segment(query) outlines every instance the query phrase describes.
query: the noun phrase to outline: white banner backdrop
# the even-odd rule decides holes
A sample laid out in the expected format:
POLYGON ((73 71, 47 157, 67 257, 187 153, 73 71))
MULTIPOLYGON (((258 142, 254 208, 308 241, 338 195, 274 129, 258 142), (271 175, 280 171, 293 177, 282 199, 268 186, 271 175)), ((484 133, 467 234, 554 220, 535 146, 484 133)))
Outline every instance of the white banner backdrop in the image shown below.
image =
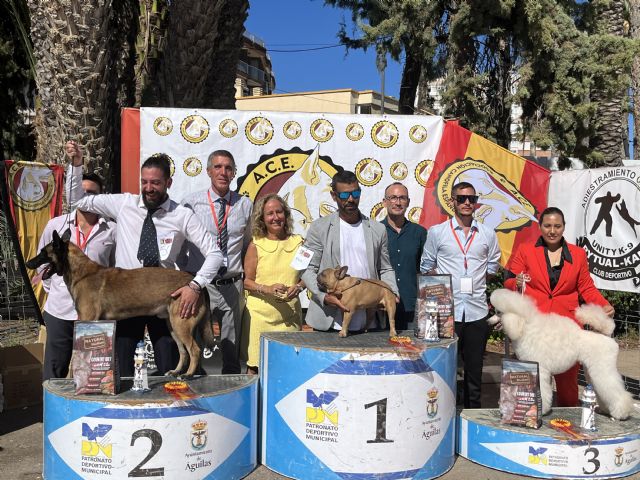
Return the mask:
POLYGON ((431 172, 440 141, 444 124, 441 116, 384 116, 280 112, 147 108, 142 108, 140 124, 140 162, 157 153, 166 153, 172 158, 173 182, 170 193, 172 199, 179 201, 189 193, 207 188, 211 184, 206 172, 207 156, 216 149, 226 149, 234 155, 238 173, 231 187, 253 199, 276 191, 286 199, 293 212, 296 232, 304 235, 312 221, 336 209, 331 198, 329 184, 337 166, 355 172, 363 188, 359 209, 366 215, 379 219, 385 217, 381 203, 386 185, 398 181, 407 186, 411 200, 407 214, 412 221, 418 222, 423 204, 424 186, 431 172))
POLYGON ((569 242, 578 244, 584 248, 589 259, 590 271, 598 288, 621 291, 640 292, 640 242, 638 236, 640 229, 640 167, 617 167, 583 170, 552 172, 549 189, 548 205, 559 207, 565 215, 566 223, 565 237, 569 242))

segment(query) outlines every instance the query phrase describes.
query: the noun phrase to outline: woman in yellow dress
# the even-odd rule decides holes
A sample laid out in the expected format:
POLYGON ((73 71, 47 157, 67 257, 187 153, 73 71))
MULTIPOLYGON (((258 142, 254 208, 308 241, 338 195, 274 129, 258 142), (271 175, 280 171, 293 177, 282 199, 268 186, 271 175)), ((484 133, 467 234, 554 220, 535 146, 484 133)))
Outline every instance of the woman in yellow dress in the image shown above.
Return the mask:
POLYGON ((257 374, 260 357, 260 333, 272 331, 297 331, 301 329, 301 306, 298 296, 305 286, 299 278, 302 272, 293 269, 290 264, 303 241, 301 236, 292 234, 292 218, 290 209, 284 200, 276 194, 269 194, 257 201, 252 214, 252 241, 249 245, 244 259, 244 287, 248 294, 243 320, 243 334, 247 357, 247 373, 257 374))

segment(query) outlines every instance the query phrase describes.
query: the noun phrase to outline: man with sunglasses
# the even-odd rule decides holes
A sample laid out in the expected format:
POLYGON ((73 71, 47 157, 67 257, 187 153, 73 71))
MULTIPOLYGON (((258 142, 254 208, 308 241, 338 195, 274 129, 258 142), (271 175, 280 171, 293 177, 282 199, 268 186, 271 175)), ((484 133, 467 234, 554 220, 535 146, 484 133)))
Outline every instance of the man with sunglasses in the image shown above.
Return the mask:
MULTIPOLYGON (((333 294, 319 291, 316 275, 327 268, 335 268, 339 266, 349 266, 348 274, 355 277, 377 279, 386 282, 397 296, 398 292, 394 271, 390 263, 387 242, 387 234, 383 225, 364 216, 359 209, 361 190, 355 174, 349 171, 342 171, 334 175, 331 184, 331 195, 337 206, 337 211, 314 221, 309 228, 305 244, 314 254, 302 278, 312 295, 305 320, 307 324, 317 330, 341 329, 342 313, 347 310, 338 297, 333 294)), ((350 331, 360 331, 366 327, 366 311, 360 311, 353 315, 349 328, 350 331)))
POLYGON ((464 408, 481 408, 481 383, 483 364, 483 357, 490 329, 487 323, 488 309, 486 298, 486 279, 497 272, 501 255, 495 231, 474 219, 473 215, 478 202, 478 197, 474 187, 470 183, 460 182, 453 187, 452 194, 454 217, 429 229, 421 261, 420 269, 424 273, 451 274, 455 309, 455 330, 459 341, 458 350, 461 355, 464 369, 463 392, 464 408))
POLYGON ((397 330, 405 330, 409 328, 409 323, 413 321, 417 292, 417 284, 416 280, 419 270, 421 255, 427 235, 425 228, 408 220, 405 216, 410 200, 406 186, 399 182, 395 182, 386 187, 383 202, 387 212, 386 218, 381 222, 386 228, 390 260, 395 272, 397 284, 400 292, 400 302, 396 311, 395 324, 397 330))

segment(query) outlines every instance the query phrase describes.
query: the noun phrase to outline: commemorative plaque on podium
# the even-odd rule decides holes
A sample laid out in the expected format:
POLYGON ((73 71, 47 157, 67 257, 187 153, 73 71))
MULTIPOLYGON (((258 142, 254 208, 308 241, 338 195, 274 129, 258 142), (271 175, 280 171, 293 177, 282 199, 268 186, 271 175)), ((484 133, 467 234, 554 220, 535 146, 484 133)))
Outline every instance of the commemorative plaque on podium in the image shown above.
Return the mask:
POLYGON ((189 390, 171 394, 163 387, 174 378, 168 377, 149 377, 150 392, 142 394, 130 391, 132 380, 121 379, 122 393, 115 395, 76 395, 73 381, 69 379, 53 379, 44 382, 44 454, 43 475, 46 480, 95 479, 128 479, 142 477, 193 479, 241 479, 257 466, 257 377, 244 375, 196 377, 188 382, 189 390))
POLYGON ((616 421, 597 413, 597 431, 580 429, 581 408, 554 408, 549 415, 543 417, 542 428, 536 429, 501 424, 499 409, 462 410, 459 417, 457 451, 460 455, 476 463, 505 472, 539 478, 578 479, 591 478, 595 479, 633 477, 640 471, 640 414, 636 411, 626 421, 616 421))
POLYGON ((406 478, 425 479, 440 476, 452 467, 455 459, 455 392, 457 339, 444 339, 437 343, 414 342, 406 346, 391 345, 387 332, 369 333, 341 338, 334 332, 264 333, 262 337, 261 388, 261 462, 270 469, 283 475, 297 479, 350 478, 406 478))

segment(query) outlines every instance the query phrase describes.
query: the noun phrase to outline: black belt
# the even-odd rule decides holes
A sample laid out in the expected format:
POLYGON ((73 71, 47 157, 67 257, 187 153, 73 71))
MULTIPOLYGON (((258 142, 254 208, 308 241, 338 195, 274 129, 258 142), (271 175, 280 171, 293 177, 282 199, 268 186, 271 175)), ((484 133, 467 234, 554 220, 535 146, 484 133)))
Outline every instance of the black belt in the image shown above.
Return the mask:
POLYGON ((243 278, 243 274, 238 274, 232 277, 221 279, 214 279, 211 283, 214 285, 219 286, 228 285, 234 283, 239 280, 243 278))

